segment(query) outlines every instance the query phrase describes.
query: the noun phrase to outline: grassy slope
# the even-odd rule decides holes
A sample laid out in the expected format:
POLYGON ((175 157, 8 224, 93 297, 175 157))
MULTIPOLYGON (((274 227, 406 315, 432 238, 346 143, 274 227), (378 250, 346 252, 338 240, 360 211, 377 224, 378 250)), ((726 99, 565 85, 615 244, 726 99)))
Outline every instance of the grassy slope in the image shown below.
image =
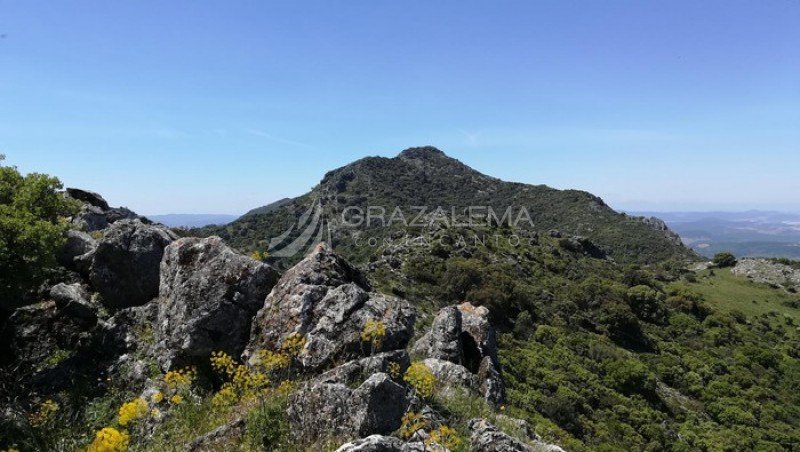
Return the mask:
POLYGON ((706 271, 699 273, 697 283, 680 282, 672 286, 683 286, 702 295, 707 303, 714 308, 724 312, 730 312, 737 310, 750 317, 758 316, 773 311, 793 317, 796 321, 800 321, 800 310, 789 306, 785 303, 797 299, 798 295, 792 295, 784 291, 775 289, 765 284, 755 283, 744 277, 734 275, 729 268, 717 269, 712 272, 706 271))

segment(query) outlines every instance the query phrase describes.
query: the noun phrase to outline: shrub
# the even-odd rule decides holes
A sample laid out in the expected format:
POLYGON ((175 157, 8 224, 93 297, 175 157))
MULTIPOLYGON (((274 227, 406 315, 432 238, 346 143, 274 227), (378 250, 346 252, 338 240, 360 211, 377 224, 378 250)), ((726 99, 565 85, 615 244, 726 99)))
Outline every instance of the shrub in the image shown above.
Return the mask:
POLYGON ((421 398, 430 398, 433 394, 436 383, 436 378, 427 366, 421 362, 414 362, 407 370, 404 379, 417 393, 421 398))
POLYGON ((49 271, 56 266, 55 253, 64 242, 64 233, 69 227, 62 218, 77 211, 78 203, 62 195, 59 191, 62 187, 61 182, 56 178, 41 174, 32 173, 22 177, 15 167, 0 166, 0 310, 9 311, 28 301, 30 292, 41 284, 46 278, 49 271))
POLYGON ((737 261, 735 257, 732 253, 728 252, 721 252, 714 255, 712 262, 715 266, 719 268, 732 267, 736 265, 737 261))

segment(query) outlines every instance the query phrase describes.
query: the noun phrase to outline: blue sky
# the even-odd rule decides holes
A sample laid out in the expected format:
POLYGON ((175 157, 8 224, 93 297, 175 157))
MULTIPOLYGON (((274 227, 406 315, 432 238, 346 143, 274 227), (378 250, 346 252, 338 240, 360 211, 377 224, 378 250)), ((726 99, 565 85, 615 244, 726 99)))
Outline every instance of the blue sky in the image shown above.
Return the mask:
POLYGON ((533 2, 405 1, 244 2, 0 1, 0 114, 0 151, 21 170, 57 174, 66 184, 101 191, 113 205, 126 205, 141 213, 239 213, 282 197, 300 195, 318 182, 326 171, 367 155, 392 156, 408 146, 431 144, 483 172, 503 179, 592 191, 618 209, 683 210, 762 208, 800 211, 800 1, 537 1, 533 2))

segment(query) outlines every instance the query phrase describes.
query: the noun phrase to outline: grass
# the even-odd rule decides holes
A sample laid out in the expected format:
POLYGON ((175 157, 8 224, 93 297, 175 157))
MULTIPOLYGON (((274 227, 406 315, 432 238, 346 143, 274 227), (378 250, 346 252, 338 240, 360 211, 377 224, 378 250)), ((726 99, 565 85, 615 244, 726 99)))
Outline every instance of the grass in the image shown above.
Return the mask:
POLYGON ((756 317, 773 311, 790 316, 795 320, 800 320, 800 309, 790 307, 786 303, 797 300, 800 296, 787 293, 783 290, 774 288, 764 284, 752 282, 745 277, 733 275, 729 268, 700 272, 696 283, 675 283, 670 287, 683 286, 702 295, 707 303, 712 307, 724 312, 739 311, 750 317, 756 317))

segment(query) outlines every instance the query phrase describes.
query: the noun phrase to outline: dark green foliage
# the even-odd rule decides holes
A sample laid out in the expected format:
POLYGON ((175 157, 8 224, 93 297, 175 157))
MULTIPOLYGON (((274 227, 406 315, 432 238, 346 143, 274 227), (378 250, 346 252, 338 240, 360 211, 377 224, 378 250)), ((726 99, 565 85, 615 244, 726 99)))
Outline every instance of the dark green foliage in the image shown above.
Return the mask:
POLYGON ((732 253, 728 252, 721 252, 716 254, 715 254, 712 260, 713 264, 718 268, 722 268, 735 266, 737 261, 735 257, 732 253))
POLYGON ((0 311, 7 311, 26 303, 31 291, 37 288, 47 276, 47 272, 55 266, 55 252, 63 242, 63 234, 68 227, 60 218, 75 211, 76 205, 58 192, 63 187, 58 179, 46 175, 33 173, 23 176, 14 167, 0 166, 0 311))

